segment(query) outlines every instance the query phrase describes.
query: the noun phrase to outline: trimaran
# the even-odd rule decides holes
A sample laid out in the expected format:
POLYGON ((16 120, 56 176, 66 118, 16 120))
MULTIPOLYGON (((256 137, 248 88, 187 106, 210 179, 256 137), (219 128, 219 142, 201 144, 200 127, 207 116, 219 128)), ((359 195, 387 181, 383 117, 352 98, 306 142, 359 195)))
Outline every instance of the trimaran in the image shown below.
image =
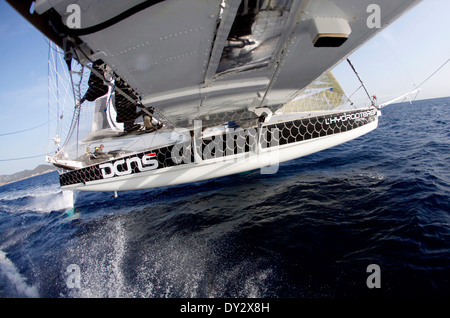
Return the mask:
POLYGON ((380 106, 371 98, 369 104, 356 105, 346 97, 330 70, 418 2, 410 0, 377 0, 375 7, 372 0, 132 0, 87 1, 68 0, 7 1, 51 41, 54 52, 60 53, 70 80, 72 111, 71 117, 59 111, 55 116, 62 121, 70 118, 64 142, 55 137, 58 148, 47 160, 60 168, 60 183, 63 190, 76 191, 118 191, 167 186, 209 179, 261 168, 263 173, 272 173, 276 164, 324 150, 366 134, 377 127, 380 106))

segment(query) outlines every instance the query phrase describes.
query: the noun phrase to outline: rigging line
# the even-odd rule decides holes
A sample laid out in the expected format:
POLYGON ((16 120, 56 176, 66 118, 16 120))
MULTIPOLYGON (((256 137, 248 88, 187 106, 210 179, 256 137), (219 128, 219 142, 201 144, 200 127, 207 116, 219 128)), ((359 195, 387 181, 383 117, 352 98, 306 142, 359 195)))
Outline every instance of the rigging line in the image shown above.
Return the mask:
POLYGON ((416 84, 416 82, 411 75, 408 70, 405 66, 403 62, 399 57, 394 50, 394 49, 391 44, 386 38, 382 36, 381 38, 384 40, 387 45, 387 46, 391 51, 391 52, 397 60, 400 65, 407 76, 413 84, 414 87, 416 84))
POLYGON ((449 59, 446 60, 448 61, 446 61, 435 71, 426 79, 420 84, 415 88, 419 88, 420 87, 430 79, 441 69, 450 61, 450 57, 449 59))
POLYGON ((375 106, 374 103, 363 82, 355 68, 351 62, 349 58, 347 58, 347 61, 350 66, 356 75, 361 84, 365 91, 370 101, 372 106, 375 106))
POLYGON ((420 90, 418 90, 416 94, 412 100, 413 101, 415 101, 417 97, 420 92, 420 90))
POLYGON ((13 132, 6 133, 0 134, 0 136, 4 136, 9 135, 16 134, 28 131, 35 129, 36 129, 45 125, 48 124, 49 121, 46 122, 37 126, 22 130, 13 132))
POLYGON ((4 159, 0 159, 0 162, 10 161, 21 160, 36 158, 41 157, 52 154, 50 153, 47 153, 43 154, 32 156, 16 158, 4 159))
POLYGON ((354 104, 351 99, 356 92, 360 90, 362 86, 361 84, 351 95, 347 97, 346 95, 346 97, 347 99, 345 103, 346 103, 350 102, 352 106, 354 104))

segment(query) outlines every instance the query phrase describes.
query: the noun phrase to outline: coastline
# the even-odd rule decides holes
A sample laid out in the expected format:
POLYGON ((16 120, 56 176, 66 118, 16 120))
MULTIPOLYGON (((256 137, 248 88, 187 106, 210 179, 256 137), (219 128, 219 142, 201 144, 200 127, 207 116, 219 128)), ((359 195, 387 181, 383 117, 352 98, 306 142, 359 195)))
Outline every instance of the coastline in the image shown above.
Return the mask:
POLYGON ((13 175, 1 175, 0 178, 0 186, 6 185, 9 184, 27 179, 55 171, 58 168, 48 165, 39 165, 39 166, 32 170, 26 170, 12 174, 13 175))

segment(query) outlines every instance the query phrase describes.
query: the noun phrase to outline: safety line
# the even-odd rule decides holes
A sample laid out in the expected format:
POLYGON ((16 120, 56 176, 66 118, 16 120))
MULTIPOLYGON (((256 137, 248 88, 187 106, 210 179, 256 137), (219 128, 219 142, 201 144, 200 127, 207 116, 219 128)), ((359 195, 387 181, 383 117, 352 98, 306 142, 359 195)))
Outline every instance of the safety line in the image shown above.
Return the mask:
POLYGON ((6 133, 0 134, 0 136, 4 136, 9 135, 16 134, 28 131, 35 129, 36 129, 45 125, 48 124, 48 121, 44 123, 34 127, 18 131, 6 133))
POLYGON ((16 158, 4 159, 0 159, 0 162, 9 161, 22 160, 26 159, 30 159, 34 158, 43 157, 50 154, 51 153, 47 153, 47 154, 36 155, 34 156, 24 157, 16 158))

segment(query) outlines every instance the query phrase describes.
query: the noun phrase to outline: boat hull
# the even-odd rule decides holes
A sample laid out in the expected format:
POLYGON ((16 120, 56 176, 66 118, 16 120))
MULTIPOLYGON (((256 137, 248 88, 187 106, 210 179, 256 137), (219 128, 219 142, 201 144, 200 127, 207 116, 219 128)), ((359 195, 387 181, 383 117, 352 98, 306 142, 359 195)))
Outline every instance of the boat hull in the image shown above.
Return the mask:
POLYGON ((190 141, 148 151, 85 168, 61 174, 60 180, 63 190, 86 191, 122 191, 161 187, 200 181, 258 169, 265 174, 276 173, 280 163, 315 153, 333 147, 364 135, 377 128, 379 114, 375 108, 353 111, 265 124, 258 129, 236 130, 215 137, 199 138, 195 141, 195 137, 190 141))

